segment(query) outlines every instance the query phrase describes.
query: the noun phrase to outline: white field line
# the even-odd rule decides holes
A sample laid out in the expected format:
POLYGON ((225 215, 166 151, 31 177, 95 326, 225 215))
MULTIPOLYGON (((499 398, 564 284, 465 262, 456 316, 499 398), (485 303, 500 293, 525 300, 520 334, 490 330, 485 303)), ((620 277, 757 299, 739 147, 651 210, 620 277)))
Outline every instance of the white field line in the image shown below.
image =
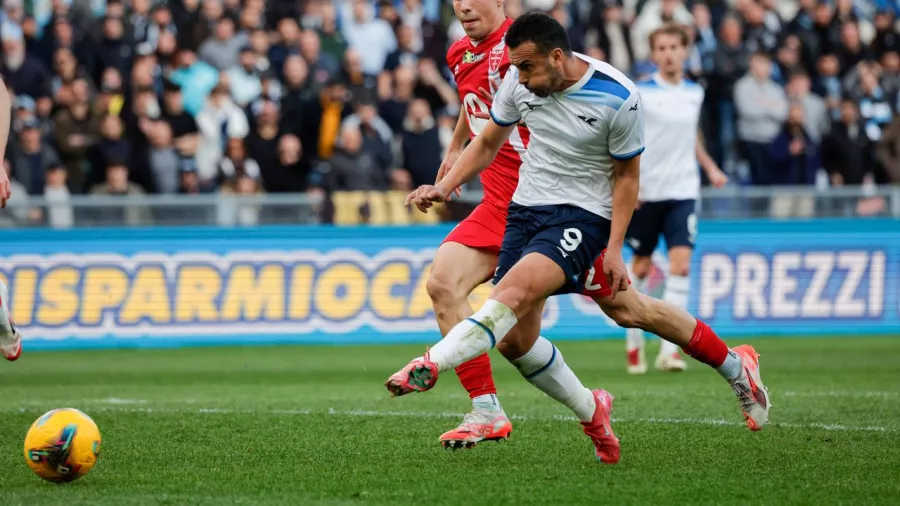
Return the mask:
MULTIPOLYGON (((128 402, 110 403, 90 409, 92 413, 101 412, 114 413, 241 415, 319 416, 324 415, 343 417, 432 418, 450 418, 461 419, 465 414, 453 412, 433 412, 381 410, 336 410, 332 408, 325 410, 297 409, 277 410, 254 409, 208 408, 146 407, 127 407, 126 404, 148 404, 149 401, 133 399, 128 402)), ((726 426, 743 427, 744 423, 738 421, 706 418, 651 417, 645 418, 623 418, 613 417, 612 422, 623 423, 674 424, 708 426, 726 426)), ((858 426, 838 424, 812 423, 783 423, 775 422, 770 425, 777 428, 796 429, 813 429, 844 432, 876 432, 889 433, 900 432, 900 429, 877 426, 858 426)), ((522 421, 532 420, 541 421, 560 421, 575 422, 577 418, 560 415, 542 416, 526 415, 511 415, 511 420, 522 421)), ((28 407, 8 408, 0 407, 0 412, 16 412, 21 413, 37 411, 33 405, 28 407)))

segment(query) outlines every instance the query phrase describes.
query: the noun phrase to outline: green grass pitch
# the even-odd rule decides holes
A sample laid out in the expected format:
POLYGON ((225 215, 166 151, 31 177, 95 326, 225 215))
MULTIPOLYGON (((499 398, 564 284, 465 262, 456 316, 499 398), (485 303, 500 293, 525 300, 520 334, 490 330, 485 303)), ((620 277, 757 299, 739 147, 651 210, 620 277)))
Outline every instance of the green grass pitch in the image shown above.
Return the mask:
MULTIPOLYGON (((762 372, 772 397, 771 423, 762 433, 750 433, 742 424, 736 399, 720 377, 696 361, 680 376, 649 371, 643 378, 625 375, 623 342, 559 342, 566 360, 590 387, 605 387, 615 395, 614 427, 623 444, 620 465, 605 467, 594 460, 592 446, 568 412, 528 384, 499 355, 493 360, 501 401, 516 426, 508 443, 485 443, 471 450, 445 451, 436 443, 440 433, 454 425, 470 404, 453 373, 443 375, 431 392, 391 400, 381 382, 423 349, 418 346, 219 348, 148 351, 47 352, 26 354, 18 363, 0 365, 0 500, 3 505, 311 504, 455 505, 546 504, 749 504, 898 504, 900 492, 900 339, 855 337, 822 339, 753 339, 761 357, 762 372), (105 436, 98 466, 83 479, 63 486, 43 482, 29 471, 22 457, 22 440, 31 422, 45 410, 73 406, 91 414, 105 436)), ((656 344, 647 347, 652 359, 656 344)))

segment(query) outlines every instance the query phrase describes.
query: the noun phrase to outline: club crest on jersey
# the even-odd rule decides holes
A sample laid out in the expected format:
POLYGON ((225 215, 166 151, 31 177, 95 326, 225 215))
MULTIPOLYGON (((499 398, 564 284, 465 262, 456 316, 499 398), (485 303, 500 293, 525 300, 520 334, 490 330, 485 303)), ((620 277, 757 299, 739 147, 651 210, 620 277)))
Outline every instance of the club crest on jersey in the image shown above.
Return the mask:
POLYGON ((484 58, 485 54, 474 54, 468 49, 463 56, 462 61, 463 64, 469 64, 477 62, 484 58))
POLYGON ((489 63, 489 73, 498 73, 500 66, 502 60, 505 47, 505 42, 501 42, 491 50, 490 54, 489 63))

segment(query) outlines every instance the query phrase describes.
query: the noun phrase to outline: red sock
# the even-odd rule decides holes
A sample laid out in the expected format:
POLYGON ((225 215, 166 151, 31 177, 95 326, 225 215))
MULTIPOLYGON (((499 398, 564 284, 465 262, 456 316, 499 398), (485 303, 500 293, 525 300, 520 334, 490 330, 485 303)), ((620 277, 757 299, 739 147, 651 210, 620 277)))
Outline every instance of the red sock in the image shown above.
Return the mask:
POLYGON ((683 348, 683 351, 695 359, 712 367, 717 368, 723 364, 727 356, 729 349, 727 345, 718 337, 710 327, 698 319, 690 342, 687 346, 683 348))
POLYGON ((455 370, 463 386, 467 391, 471 399, 481 395, 496 394, 496 390, 492 374, 491 364, 489 356, 486 353, 458 366, 455 370))

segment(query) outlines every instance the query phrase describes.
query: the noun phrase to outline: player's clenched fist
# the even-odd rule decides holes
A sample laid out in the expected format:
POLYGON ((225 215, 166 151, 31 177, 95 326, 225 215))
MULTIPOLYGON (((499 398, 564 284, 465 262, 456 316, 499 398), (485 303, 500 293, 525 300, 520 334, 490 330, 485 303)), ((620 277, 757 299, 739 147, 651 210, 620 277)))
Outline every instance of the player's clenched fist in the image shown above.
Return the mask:
POLYGON ((407 196, 406 203, 408 206, 412 202, 422 213, 427 213, 427 209, 431 207, 436 202, 443 202, 447 201, 450 192, 446 190, 440 185, 422 185, 407 196))

